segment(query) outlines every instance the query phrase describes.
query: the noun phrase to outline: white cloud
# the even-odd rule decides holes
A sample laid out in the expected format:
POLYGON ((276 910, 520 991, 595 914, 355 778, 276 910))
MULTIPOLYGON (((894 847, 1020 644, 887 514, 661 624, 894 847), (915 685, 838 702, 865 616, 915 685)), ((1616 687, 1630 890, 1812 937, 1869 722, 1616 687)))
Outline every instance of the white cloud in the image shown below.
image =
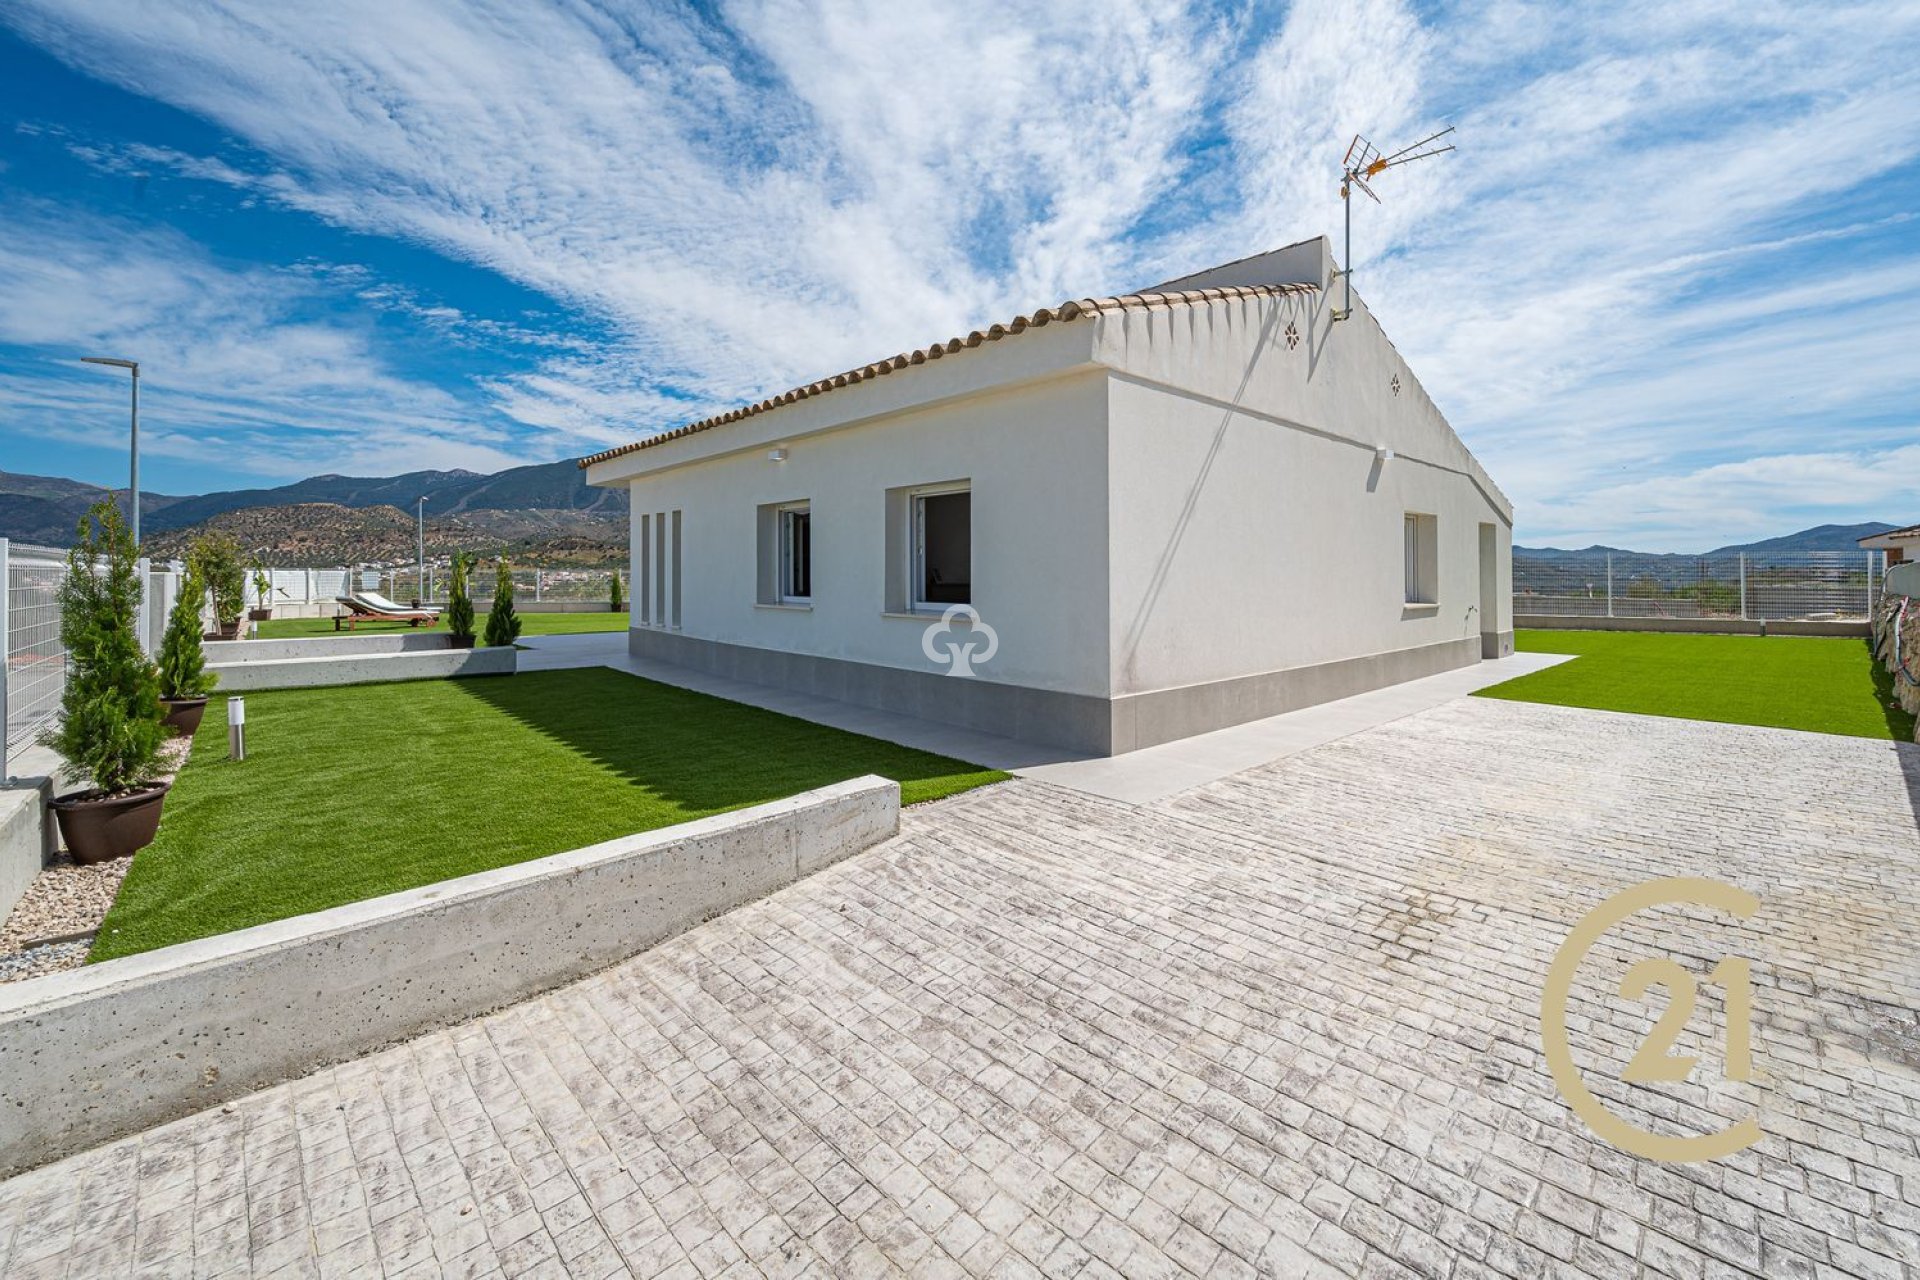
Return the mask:
MULTIPOLYGON (((174 232, 134 230, 102 219, 24 215, 15 211, 0 242, 0 341, 35 353, 0 378, 0 408, 10 420, 43 424, 47 437, 88 444, 121 445, 126 375, 76 363, 80 354, 129 355, 143 361, 142 449, 147 453, 215 463, 222 468, 288 478, 328 470, 382 471, 461 466, 490 471, 519 461, 501 430, 474 424, 465 405, 448 392, 400 375, 382 358, 365 326, 312 319, 321 287, 308 272, 222 266, 174 232)), ((34 471, 33 457, 7 459, 9 469, 34 471)))
MULTIPOLYGON (((97 162, 151 165, 290 205, 356 231, 422 242, 583 309, 610 335, 547 359, 536 371, 479 383, 489 406, 534 431, 539 452, 624 438, 1063 296, 1124 288, 1339 226, 1336 161, 1353 132, 1393 146, 1448 122, 1459 126, 1460 152, 1382 178, 1383 205, 1355 209, 1359 285, 1426 384, 1520 506, 1523 537, 1546 541, 1590 527, 1614 542, 1718 543, 1782 530, 1784 498, 1705 505, 1689 524, 1659 495, 1727 464, 1804 456, 1810 435, 1858 460, 1911 435, 1920 373, 1897 337, 1920 326, 1920 252, 1864 184, 1888 180, 1913 193, 1920 129, 1920 11, 1900 2, 1824 6, 1659 0, 1554 7, 1476 0, 1420 10, 1398 0, 1297 0, 1269 30, 1259 8, 1218 16, 1170 0, 902 7, 879 0, 732 0, 715 17, 669 3, 636 9, 496 1, 455 10, 357 0, 250 6, 187 0, 155 10, 134 0, 18 0, 9 20, 70 63, 214 121, 251 151, 196 157, 145 144, 97 162), (1621 500, 1610 523, 1593 495, 1621 500)), ((401 291, 381 286, 367 303, 404 311, 452 341, 517 339, 401 291)))

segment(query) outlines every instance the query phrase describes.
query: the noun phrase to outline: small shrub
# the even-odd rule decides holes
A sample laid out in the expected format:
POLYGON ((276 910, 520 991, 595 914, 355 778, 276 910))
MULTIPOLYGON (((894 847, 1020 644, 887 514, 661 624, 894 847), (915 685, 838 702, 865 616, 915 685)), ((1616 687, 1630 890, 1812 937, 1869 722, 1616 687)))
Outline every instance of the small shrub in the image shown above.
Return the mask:
POLYGON ((202 636, 201 612, 205 599, 205 586, 190 569, 186 574, 178 596, 171 610, 158 661, 160 696, 165 699, 188 699, 208 696, 217 682, 217 677, 206 673, 202 636))
POLYGON ((471 640, 475 634, 475 613, 471 596, 471 579, 472 558, 468 553, 458 552, 452 557, 448 606, 445 613, 449 634, 457 640, 471 640))
POLYGON ((255 594, 256 607, 264 609, 272 607, 273 586, 271 574, 261 560, 256 556, 251 563, 249 571, 255 594))
POLYGON ((503 556, 497 560, 495 591, 485 630, 485 644, 491 647, 514 645, 522 629, 522 623, 514 609, 514 590, 509 561, 503 556))
POLYGON ((622 611, 625 606, 623 586, 617 569, 610 575, 610 584, 609 595, 611 611, 616 613, 622 611))
POLYGON ((246 573, 242 563, 238 544, 231 536, 221 533, 210 533, 197 540, 188 555, 189 570, 198 576, 211 594, 215 616, 221 627, 237 624, 245 610, 246 573))
POLYGON ((141 649, 136 631, 142 592, 135 543, 114 501, 106 500, 93 506, 81 520, 58 596, 61 613, 61 641, 67 652, 67 674, 60 721, 39 740, 62 756, 73 770, 102 793, 122 793, 150 782, 157 773, 160 749, 165 736, 158 674, 141 649))

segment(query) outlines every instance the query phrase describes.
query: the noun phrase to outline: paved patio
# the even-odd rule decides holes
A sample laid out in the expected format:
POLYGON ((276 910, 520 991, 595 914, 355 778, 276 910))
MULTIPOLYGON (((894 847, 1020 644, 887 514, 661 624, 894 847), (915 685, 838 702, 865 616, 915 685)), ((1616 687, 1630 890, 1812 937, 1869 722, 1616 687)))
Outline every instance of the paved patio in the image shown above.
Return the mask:
POLYGON ((1920 1276, 1920 750, 1866 741, 1464 698, 1142 805, 1024 778, 907 813, 900 838, 574 987, 0 1184, 0 1270, 9 1276, 147 1274, 997 1275, 1920 1276), (1716 876, 1760 893, 1764 907, 1745 927, 1703 911, 1650 913, 1596 950, 1574 992, 1573 1044, 1597 1092, 1624 1116, 1672 1133, 1713 1130, 1757 1108, 1768 1135, 1755 1148, 1713 1163, 1674 1166, 1625 1155, 1593 1138, 1558 1099, 1539 1052, 1539 987, 1552 954, 1576 918, 1620 887, 1671 874, 1716 876), (1659 1009, 1613 994, 1630 958, 1664 951, 1700 974, 1724 953, 1753 959, 1757 1084, 1719 1084, 1724 1008, 1712 985, 1679 1048, 1704 1058, 1690 1085, 1608 1085, 1659 1009))

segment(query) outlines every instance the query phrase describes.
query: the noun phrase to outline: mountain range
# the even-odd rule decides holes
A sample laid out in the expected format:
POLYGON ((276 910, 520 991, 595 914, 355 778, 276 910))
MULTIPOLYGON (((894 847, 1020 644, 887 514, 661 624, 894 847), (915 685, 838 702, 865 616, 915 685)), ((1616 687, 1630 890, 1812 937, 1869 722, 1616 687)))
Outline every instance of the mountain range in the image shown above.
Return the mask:
POLYGON ((1578 549, 1514 546, 1513 555, 1545 560, 1570 560, 1599 558, 1608 554, 1680 561, 1691 561, 1711 557, 1730 557, 1744 553, 1750 559, 1763 559, 1770 555, 1795 557, 1811 553, 1834 554, 1860 554, 1858 540, 1899 527, 1890 523, 1870 521, 1851 525, 1824 524, 1789 534, 1747 543, 1731 544, 1700 552, 1670 553, 1650 553, 1600 544, 1578 549))
MULTIPOLYGON (((142 493, 142 531, 157 554, 177 554, 203 528, 223 528, 251 549, 289 566, 409 557, 416 499, 426 498, 428 550, 458 546, 477 551, 505 550, 522 559, 546 558, 553 563, 612 563, 625 556, 628 514, 624 494, 588 486, 578 465, 568 460, 514 468, 490 475, 461 470, 412 472, 390 477, 315 476, 281 487, 222 491, 190 496, 142 493)), ((110 491, 67 479, 0 472, 0 537, 59 546, 67 544, 82 513, 110 491)), ((1857 540, 1898 526, 1874 521, 1848 525, 1826 524, 1771 538, 1694 553, 1645 553, 1600 544, 1578 549, 1514 546, 1514 555, 1539 560, 1582 560, 1614 554, 1689 561, 1705 557, 1857 553, 1857 540)))
MULTIPOLYGON (((628 510, 623 493, 586 486, 583 473, 572 460, 515 468, 489 475, 462 470, 412 472, 390 477, 315 476, 284 486, 184 496, 142 492, 142 533, 154 554, 177 554, 200 530, 220 527, 266 558, 291 566, 411 557, 416 501, 424 496, 429 548, 459 546, 478 551, 505 549, 522 558, 550 558, 554 563, 613 562, 625 553, 628 510)), ((0 472, 0 537, 55 546, 67 545, 83 512, 111 491, 63 478, 0 472)))

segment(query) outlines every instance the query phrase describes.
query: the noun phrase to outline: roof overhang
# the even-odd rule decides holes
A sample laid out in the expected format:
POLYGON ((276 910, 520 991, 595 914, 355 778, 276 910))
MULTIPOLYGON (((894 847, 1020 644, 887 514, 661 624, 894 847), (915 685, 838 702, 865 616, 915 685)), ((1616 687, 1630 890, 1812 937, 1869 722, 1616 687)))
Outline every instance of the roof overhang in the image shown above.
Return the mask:
POLYGON ((1888 550, 1906 547, 1920 542, 1920 525, 1914 525, 1858 539, 1858 546, 1870 550, 1888 550))
POLYGON ((1068 302, 955 338, 784 391, 779 395, 580 459, 590 485, 617 485, 639 475, 701 458, 755 446, 765 438, 808 434, 1008 386, 1091 363, 1094 339, 1091 325, 1076 323, 1110 313, 1206 305, 1233 298, 1267 298, 1319 290, 1301 282, 1172 290, 1068 302), (720 439, 686 447, 682 442, 724 426, 770 415, 776 420, 763 431, 725 431, 720 439), (666 451, 642 462, 635 455, 666 451), (843 396, 827 397, 826 393, 844 389, 843 396), (1002 342, 1021 334, 1021 342, 1002 342))

